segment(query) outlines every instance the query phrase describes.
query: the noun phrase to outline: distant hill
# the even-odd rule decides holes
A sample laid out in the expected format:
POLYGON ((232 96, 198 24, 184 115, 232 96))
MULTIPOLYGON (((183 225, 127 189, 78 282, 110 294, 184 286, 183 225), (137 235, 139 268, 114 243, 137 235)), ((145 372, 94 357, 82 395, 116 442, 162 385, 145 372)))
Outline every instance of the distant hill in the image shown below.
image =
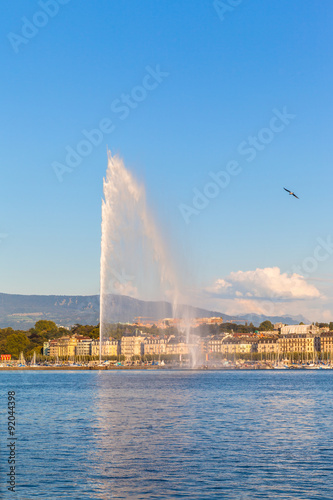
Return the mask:
MULTIPOLYGON (((99 324, 99 295, 83 296, 41 295, 21 295, 0 293, 0 328, 9 327, 26 330, 32 327, 39 319, 46 319, 54 321, 57 325, 70 326, 77 323, 82 324, 99 324)), ((170 303, 164 302, 143 301, 126 296, 116 295, 110 295, 108 307, 111 322, 133 322, 136 317, 147 317, 152 320, 168 317, 172 317, 172 307, 170 303)), ((224 321, 235 320, 241 322, 248 321, 257 326, 264 320, 269 319, 274 323, 281 322, 288 324, 298 323, 302 321, 306 323, 306 319, 300 316, 295 318, 279 316, 269 318, 265 316, 256 315, 230 316, 223 313, 190 306, 181 306, 190 317, 203 317, 222 316, 224 321)))
POLYGON ((295 316, 267 316, 255 314, 245 314, 247 315, 238 316, 234 317, 239 321, 246 320, 248 323, 252 322, 256 326, 261 325, 259 324, 266 320, 270 320, 273 324, 278 323, 284 323, 288 325, 291 324, 299 324, 301 321, 305 324, 309 324, 311 323, 308 319, 301 315, 295 316))

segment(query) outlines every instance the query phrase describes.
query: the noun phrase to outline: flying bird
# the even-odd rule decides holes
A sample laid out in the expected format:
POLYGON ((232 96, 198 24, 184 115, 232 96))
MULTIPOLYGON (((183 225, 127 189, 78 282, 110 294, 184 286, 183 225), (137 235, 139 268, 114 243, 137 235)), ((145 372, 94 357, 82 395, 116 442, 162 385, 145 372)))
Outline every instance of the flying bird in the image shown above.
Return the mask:
POLYGON ((292 195, 296 198, 299 199, 297 195, 296 197, 296 194, 289 190, 285 188, 282 188, 290 194, 288 195, 292 195))

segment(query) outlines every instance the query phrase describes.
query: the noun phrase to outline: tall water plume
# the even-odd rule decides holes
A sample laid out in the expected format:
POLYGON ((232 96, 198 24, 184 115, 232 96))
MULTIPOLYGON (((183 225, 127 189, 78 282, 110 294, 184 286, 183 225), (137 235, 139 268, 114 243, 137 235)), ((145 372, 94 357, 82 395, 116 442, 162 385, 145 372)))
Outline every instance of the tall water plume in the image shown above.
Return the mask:
POLYGON ((102 226, 100 280, 100 320, 101 344, 107 337, 107 325, 114 320, 112 316, 114 309, 113 294, 120 294, 144 300, 166 300, 177 304, 178 288, 177 278, 170 264, 165 245, 147 208, 145 191, 143 186, 139 184, 125 167, 122 160, 108 152, 108 165, 103 187, 104 197, 102 201, 102 226))
MULTIPOLYGON (((163 240, 150 212, 147 207, 145 189, 132 175, 125 167, 122 160, 108 151, 108 163, 106 175, 103 184, 104 199, 102 201, 102 228, 100 274, 100 356, 102 358, 104 342, 109 337, 108 330, 108 325, 114 322, 120 306, 116 298, 120 295, 131 297, 145 301, 160 301, 159 319, 170 316, 170 302, 172 306, 172 317, 181 319, 178 327, 182 334, 186 336, 187 343, 190 344, 191 315, 188 309, 180 304, 180 297, 184 298, 180 291, 179 274, 175 272, 168 250, 167 246, 163 240)), ((140 316, 147 314, 144 309, 146 304, 149 312, 149 302, 141 303, 140 316)), ((194 363, 196 349, 192 349, 191 356, 194 363)), ((127 320, 134 320, 129 316, 127 320)))

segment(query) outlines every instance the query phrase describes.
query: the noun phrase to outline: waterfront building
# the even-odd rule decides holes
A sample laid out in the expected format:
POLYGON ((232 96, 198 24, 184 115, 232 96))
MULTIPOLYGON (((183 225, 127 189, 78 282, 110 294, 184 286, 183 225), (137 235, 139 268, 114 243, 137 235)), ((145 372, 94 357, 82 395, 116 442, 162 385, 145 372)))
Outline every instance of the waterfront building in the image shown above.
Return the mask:
POLYGON ((293 353, 302 353, 307 355, 307 357, 311 357, 318 351, 320 351, 320 337, 309 334, 299 334, 297 335, 282 335, 278 340, 279 348, 279 352, 284 354, 293 353))
POLYGON ((189 354, 190 348, 191 350, 192 345, 186 343, 184 339, 179 341, 175 338, 171 338, 167 344, 166 345, 166 354, 173 355, 180 355, 189 354))
POLYGON ((146 337, 144 340, 144 355, 156 355, 165 354, 167 350, 167 345, 168 339, 166 338, 158 338, 146 337))
POLYGON ((228 339, 228 341, 222 344, 221 345, 221 353, 225 355, 226 356, 231 355, 235 355, 239 353, 239 348, 238 350, 239 342, 237 339, 228 339))
POLYGON ((62 336, 64 337, 60 337, 57 341, 58 347, 58 356, 67 357, 71 357, 75 356, 76 350, 76 346, 78 341, 76 337, 74 336, 62 336))
POLYGON ((236 351, 240 354, 248 354, 252 353, 257 352, 257 349, 258 345, 256 340, 248 339, 249 340, 243 339, 238 343, 238 351, 236 351))
POLYGON ((227 356, 229 355, 244 354, 249 354, 257 352, 257 340, 250 338, 235 338, 229 335, 222 338, 220 337, 214 337, 208 341, 208 351, 211 353, 220 353, 227 356))
POLYGON ((48 353, 49 351, 49 356, 53 357, 57 357, 58 355, 58 343, 57 339, 51 339, 49 342, 49 346, 48 353))
MULTIPOLYGON (((105 356, 118 356, 120 353, 120 344, 119 340, 111 338, 107 340, 102 342, 102 355, 105 356)), ((100 355, 100 340, 98 339, 93 339, 91 345, 91 355, 96 357, 100 355)))
POLYGON ((264 355, 271 354, 275 354, 279 352, 278 336, 271 336, 268 338, 262 338, 258 340, 257 345, 257 352, 264 355))
POLYGON ((57 339, 52 339, 47 343, 45 341, 43 350, 44 354, 48 351, 48 355, 52 357, 74 357, 75 355, 82 356, 86 356, 90 355, 91 351, 91 338, 80 335, 74 335, 72 336, 63 336, 57 339))
POLYGON ((208 354, 209 353, 222 353, 223 351, 222 345, 224 340, 224 337, 220 335, 218 336, 214 336, 208 340, 207 345, 208 354))
POLYGON ((125 359, 130 359, 134 356, 142 356, 144 353, 144 343, 145 337, 143 336, 123 336, 121 339, 121 354, 125 356, 125 359))
POLYGON ((156 338, 146 337, 144 341, 144 354, 158 355, 162 354, 173 355, 185 355, 200 347, 200 338, 194 335, 190 336, 189 343, 186 342, 185 338, 181 338, 177 339, 173 334, 168 338, 156 338))
POLYGON ((326 332, 321 334, 320 341, 320 349, 323 354, 328 354, 331 360, 333 352, 333 333, 331 330, 330 332, 326 332))
POLYGON ((75 354, 78 356, 90 356, 91 354, 91 348, 92 340, 90 337, 86 337, 76 336, 77 340, 77 343, 75 347, 75 354))

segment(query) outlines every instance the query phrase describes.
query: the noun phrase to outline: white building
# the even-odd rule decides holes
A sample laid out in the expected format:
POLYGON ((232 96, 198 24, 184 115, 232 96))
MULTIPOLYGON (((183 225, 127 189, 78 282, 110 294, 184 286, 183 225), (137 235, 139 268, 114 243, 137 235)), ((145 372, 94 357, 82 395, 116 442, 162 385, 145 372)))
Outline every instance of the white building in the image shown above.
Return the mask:
POLYGON ((319 333, 319 329, 317 326, 313 325, 309 324, 311 325, 288 325, 281 327, 281 335, 292 335, 311 334, 316 335, 319 333))
POLYGON ((142 356, 144 353, 144 343, 145 337, 141 336, 123 336, 121 339, 121 354, 125 356, 126 359, 131 359, 133 355, 134 356, 142 356))
POLYGON ((88 337, 84 337, 79 339, 78 340, 77 344, 75 347, 75 354, 78 356, 90 356, 91 354, 91 347, 92 339, 88 337))

